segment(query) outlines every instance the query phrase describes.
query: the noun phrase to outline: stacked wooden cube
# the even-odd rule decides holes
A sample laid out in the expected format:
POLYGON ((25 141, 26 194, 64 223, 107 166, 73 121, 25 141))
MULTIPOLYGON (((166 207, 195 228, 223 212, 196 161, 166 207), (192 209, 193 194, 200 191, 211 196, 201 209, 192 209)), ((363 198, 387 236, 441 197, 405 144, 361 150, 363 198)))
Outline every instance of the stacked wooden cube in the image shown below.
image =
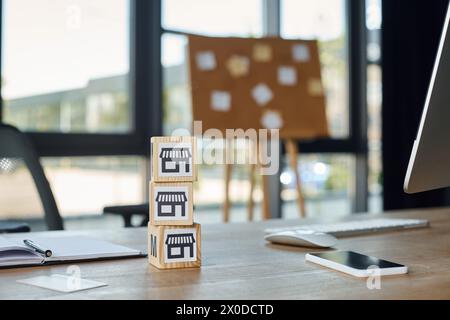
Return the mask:
POLYGON ((197 180, 196 153, 196 139, 192 137, 153 137, 151 141, 151 173, 149 207, 150 220, 148 227, 148 251, 149 263, 160 269, 201 267, 201 236, 200 225, 193 222, 193 183, 197 180))

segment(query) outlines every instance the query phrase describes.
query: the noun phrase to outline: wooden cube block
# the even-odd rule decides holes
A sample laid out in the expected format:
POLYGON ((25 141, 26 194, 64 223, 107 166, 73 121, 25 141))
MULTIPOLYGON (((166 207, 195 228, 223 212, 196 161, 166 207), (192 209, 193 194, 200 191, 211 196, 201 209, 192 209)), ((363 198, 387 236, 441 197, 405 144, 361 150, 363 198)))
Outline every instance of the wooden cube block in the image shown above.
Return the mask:
POLYGON ((193 182, 163 183, 150 182, 150 189, 149 206, 150 210, 149 214, 150 220, 150 224, 155 225, 193 225, 193 182))
POLYGON ((191 182, 196 181, 197 177, 196 158, 197 153, 196 138, 194 137, 154 137, 151 139, 152 161, 151 167, 152 179, 155 182, 191 182))
POLYGON ((150 264, 160 269, 191 268, 201 266, 201 240, 200 225, 196 223, 190 226, 156 226, 149 224, 148 229, 148 255, 150 264))

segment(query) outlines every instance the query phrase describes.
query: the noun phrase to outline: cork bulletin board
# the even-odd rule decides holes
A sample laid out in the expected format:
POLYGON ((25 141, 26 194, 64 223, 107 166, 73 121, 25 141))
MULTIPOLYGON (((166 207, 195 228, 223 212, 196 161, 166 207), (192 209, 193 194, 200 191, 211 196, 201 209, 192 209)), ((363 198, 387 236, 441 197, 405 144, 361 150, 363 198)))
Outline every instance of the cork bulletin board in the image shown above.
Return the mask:
POLYGON ((287 40, 279 38, 250 39, 246 38, 217 38, 189 35, 189 52, 193 115, 194 121, 203 121, 203 131, 214 127, 225 133, 225 129, 263 129, 280 129, 280 138, 285 139, 308 139, 329 136, 326 114, 325 96, 321 78, 321 70, 317 41, 287 40))

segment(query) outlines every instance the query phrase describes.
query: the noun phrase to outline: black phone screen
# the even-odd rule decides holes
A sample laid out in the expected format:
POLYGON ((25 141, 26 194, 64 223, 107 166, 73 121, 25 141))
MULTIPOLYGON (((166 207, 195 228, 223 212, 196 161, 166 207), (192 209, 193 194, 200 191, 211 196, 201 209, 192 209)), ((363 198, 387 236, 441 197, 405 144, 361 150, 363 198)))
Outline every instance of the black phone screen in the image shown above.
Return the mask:
POLYGON ((376 266, 381 269, 393 268, 404 267, 404 266, 399 264, 369 256, 350 251, 334 251, 336 252, 314 253, 309 255, 311 255, 343 265, 359 270, 366 270, 370 267, 376 266))

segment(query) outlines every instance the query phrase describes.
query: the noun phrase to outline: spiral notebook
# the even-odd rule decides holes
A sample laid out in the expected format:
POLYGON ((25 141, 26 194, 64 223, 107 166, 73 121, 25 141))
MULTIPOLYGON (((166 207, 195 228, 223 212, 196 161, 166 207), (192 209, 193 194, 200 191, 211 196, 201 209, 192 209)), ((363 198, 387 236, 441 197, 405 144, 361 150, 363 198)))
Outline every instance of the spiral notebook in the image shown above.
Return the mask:
POLYGON ((24 234, 18 236, 0 237, 0 268, 39 265, 70 262, 74 262, 86 260, 108 259, 145 256, 141 251, 104 241, 83 237, 40 236, 35 236, 24 234), (41 246, 51 250, 53 254, 51 257, 46 257, 27 246, 22 241, 26 239, 31 240, 41 246))

